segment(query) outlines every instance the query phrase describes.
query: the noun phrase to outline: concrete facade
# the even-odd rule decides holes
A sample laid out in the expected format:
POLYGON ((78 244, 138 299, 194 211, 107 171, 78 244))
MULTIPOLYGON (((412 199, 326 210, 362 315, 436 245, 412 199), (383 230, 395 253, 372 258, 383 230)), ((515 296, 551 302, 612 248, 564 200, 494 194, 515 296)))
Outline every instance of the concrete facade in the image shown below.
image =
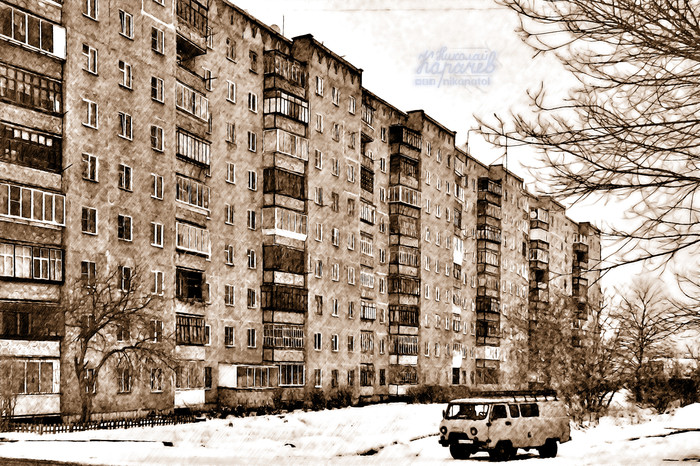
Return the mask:
POLYGON ((402 395, 417 385, 463 385, 477 387, 519 387, 528 382, 515 376, 526 334, 508 325, 509 315, 535 312, 550 281, 576 298, 584 320, 588 304, 601 300, 595 273, 588 270, 600 260, 600 234, 591 224, 571 222, 557 202, 527 193, 521 179, 502 166, 486 166, 455 145, 455 134, 421 110, 403 112, 362 86, 362 71, 309 35, 288 39, 228 1, 158 0, 104 2, 100 0, 0 0, 0 314, 0 358, 8 361, 19 393, 16 416, 77 415, 79 403, 70 347, 66 341, 61 306, 70 289, 91 273, 105 274, 122 266, 141 270, 150 290, 161 296, 162 333, 173 338, 178 368, 154 388, 151 373, 164 367, 134 367, 128 390, 118 382, 114 363, 101 373, 93 407, 99 416, 127 416, 178 409, 267 403, 278 387, 286 398, 301 398, 309 391, 349 389, 355 400, 374 401, 402 395))

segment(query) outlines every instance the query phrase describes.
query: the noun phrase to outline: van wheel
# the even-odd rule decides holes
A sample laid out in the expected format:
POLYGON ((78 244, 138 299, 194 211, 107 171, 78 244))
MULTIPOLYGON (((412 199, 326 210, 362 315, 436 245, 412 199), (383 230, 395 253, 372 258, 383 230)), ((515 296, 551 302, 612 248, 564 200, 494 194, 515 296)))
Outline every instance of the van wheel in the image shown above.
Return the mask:
POLYGON ((468 459, 472 453, 470 447, 466 445, 464 445, 457 443, 452 443, 449 447, 450 455, 455 459, 468 459))
POLYGON ((558 447, 556 439, 547 439, 544 445, 538 448, 539 453, 542 458, 552 458, 556 457, 558 451, 558 447))
POLYGON ((489 452, 490 459, 493 461, 508 461, 515 458, 517 449, 513 447, 510 441, 502 441, 498 442, 495 448, 489 452))

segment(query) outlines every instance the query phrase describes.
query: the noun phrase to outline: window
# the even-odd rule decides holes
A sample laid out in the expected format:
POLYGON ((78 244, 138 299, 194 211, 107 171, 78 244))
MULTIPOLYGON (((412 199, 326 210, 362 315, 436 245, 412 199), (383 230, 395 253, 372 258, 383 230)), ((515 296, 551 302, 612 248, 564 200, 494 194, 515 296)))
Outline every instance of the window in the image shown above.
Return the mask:
POLYGON ((333 191, 331 195, 332 199, 331 207, 334 212, 338 212, 339 210, 339 194, 333 191))
POLYGON ((233 225, 234 223, 234 206, 233 206, 229 204, 225 204, 225 223, 229 225, 233 225))
POLYGON ((235 184, 235 164, 231 162, 227 162, 227 167, 226 182, 230 183, 235 184))
POLYGON ((322 278, 323 274, 323 261, 319 259, 317 259, 315 265, 315 277, 318 278, 322 278))
POLYGON ((151 392, 162 392, 163 388, 163 370, 160 368, 152 368, 150 376, 150 384, 151 392))
POLYGON ((257 291, 254 289, 249 288, 248 290, 247 288, 247 306, 249 309, 253 309, 257 307, 257 291))
MULTIPOLYGON (((386 127, 382 127, 380 131, 380 137, 382 142, 387 142, 387 129, 386 127)), ((381 170, 384 171, 386 170, 381 170)))
POLYGON ((248 106, 249 110, 255 113, 259 112, 258 111, 258 101, 257 96, 255 93, 249 92, 248 95, 248 106))
POLYGON ((349 370, 347 373, 348 382, 348 386, 354 386, 355 380, 355 371, 353 370, 349 370))
POLYGON ((132 241, 132 217, 119 214, 118 217, 118 239, 126 241, 132 241))
POLYGON ((322 346, 322 334, 320 333, 315 333, 314 336, 314 350, 319 351, 321 350, 322 346))
POLYGON ((353 335, 349 335, 348 338, 348 352, 353 352, 355 348, 355 336, 353 335))
POLYGON ((354 250, 355 248, 355 238, 354 233, 350 233, 348 236, 348 249, 350 250, 354 250))
POLYGON ((348 270, 348 284, 353 285, 355 285, 355 271, 354 267, 349 267, 348 270))
POLYGON ((339 351, 339 339, 337 334, 333 334, 331 338, 331 348, 333 352, 335 352, 339 351))
POLYGON ((339 281, 339 265, 338 263, 334 263, 332 267, 332 273, 331 277, 333 281, 339 281))
POLYGON ((348 216, 354 216, 355 212, 355 201, 356 200, 348 198, 350 199, 347 199, 347 210, 348 216))
POLYGON ((348 111, 349 113, 354 115, 356 112, 356 101, 355 97, 351 96, 350 95, 348 102, 348 111))
POLYGON ((334 87, 332 87, 332 102, 335 106, 339 106, 340 96, 340 92, 338 88, 334 87))
POLYGON ((333 175, 335 176, 339 176, 339 161, 337 158, 333 158, 332 161, 332 168, 331 170, 333 175))
POLYGON ((315 230, 315 240, 319 242, 323 242, 323 224, 320 223, 316 223, 315 230))
POLYGON ((152 197, 159 200, 163 200, 163 177, 156 174, 152 174, 152 187, 153 191, 152 193, 152 197))
POLYGON ((250 269, 255 269, 256 267, 256 254, 255 250, 250 249, 247 251, 248 267, 250 269))
POLYGON ((322 388, 322 370, 320 369, 315 369, 314 372, 314 384, 315 388, 322 388))
POLYGON ((247 213, 248 220, 247 225, 248 229, 252 230, 256 230, 257 226, 257 221, 256 212, 253 210, 248 210, 247 213))
POLYGON ((97 210, 94 208, 86 207, 82 207, 82 232, 88 234, 97 235, 97 210))
POLYGON ((164 32, 158 28, 152 27, 151 30, 151 46, 153 51, 159 54, 164 54, 164 32))
POLYGON ((224 343, 226 347, 231 347, 235 346, 235 331, 234 327, 230 326, 225 326, 224 329, 224 343))
POLYGON ((118 112, 119 124, 119 131, 118 135, 123 138, 130 140, 132 140, 133 135, 132 132, 132 119, 131 115, 123 112, 118 112))
POLYGON ((334 123, 333 126, 332 134, 332 138, 336 141, 339 141, 340 139, 340 126, 338 123, 334 123))
POLYGON ((314 200, 317 205, 323 205, 323 188, 321 187, 315 187, 315 198, 314 200))
POLYGON ((122 10, 119 10, 120 30, 120 34, 130 39, 134 38, 133 37, 133 16, 130 14, 122 10))
POLYGON ((257 191, 257 172, 249 169, 248 174, 248 189, 253 191, 257 191))
POLYGON ((305 368, 303 363, 283 363, 279 365, 279 386, 303 386, 305 383, 305 368))
POLYGON ((123 190, 132 191, 132 172, 131 167, 123 164, 119 164, 118 181, 118 187, 123 190))
POLYGON ((154 150, 162 152, 164 147, 163 144, 163 128, 153 125, 151 127, 151 146, 154 150))
POLYGON ((98 160, 96 156, 86 153, 82 153, 82 173, 83 179, 95 182, 99 181, 98 180, 98 160))
POLYGON ((248 150, 252 152, 256 152, 257 150, 257 134, 249 131, 248 134, 248 150))
POLYGON ((316 84, 316 88, 315 91, 316 95, 323 96, 324 88, 324 81, 322 77, 318 76, 317 75, 315 80, 316 84))
POLYGON ((227 122, 227 132, 226 141, 230 143, 234 143, 235 145, 235 137, 236 133, 235 128, 235 123, 231 122, 227 122))
POLYGON ((349 182, 354 183, 355 181, 355 166, 348 163, 347 168, 347 178, 349 182))
POLYGON ((332 316, 338 316, 339 306, 338 300, 334 298, 333 297, 332 304, 332 316))
POLYGON ((235 304, 235 286, 230 284, 226 284, 224 288, 225 290, 224 299, 226 307, 227 306, 234 306, 235 304))
POLYGON ((83 14, 88 17, 97 21, 98 17, 98 0, 83 0, 84 2, 83 14))
POLYGON ((84 99, 83 100, 84 107, 85 113, 85 119, 83 125, 94 129, 98 129, 98 107, 97 103, 84 99))
POLYGON ((63 250, 41 247, 37 247, 18 245, 7 243, 0 243, 0 277, 33 279, 40 280, 60 281, 63 280, 63 250))
POLYGON ((315 154, 315 158, 314 162, 315 168, 320 170, 322 169, 322 165, 323 155, 321 151, 316 149, 315 154))
POLYGON ((98 53, 96 49, 86 44, 83 44, 82 51, 84 56, 84 60, 83 70, 96 75, 98 71, 98 63, 97 61, 98 57, 98 53))
POLYGON ((249 70, 252 72, 257 73, 258 71, 258 55, 256 52, 250 51, 249 52, 250 66, 249 70))
POLYGON ((213 82, 214 78, 212 77, 212 73, 211 69, 203 68, 203 72, 204 74, 203 78, 205 83, 205 88, 208 92, 213 90, 213 82))
POLYGON ((317 132, 323 133, 323 115, 318 113, 316 115, 316 121, 315 128, 317 132))
POLYGON ((226 58, 230 60, 235 62, 236 60, 236 42, 233 40, 227 37, 226 42, 226 58))
POLYGON ((227 81, 227 100, 233 103, 237 102, 236 101, 236 84, 230 81, 227 81))
MULTIPOLYGON (((164 291, 164 273, 161 271, 153 271, 153 280, 154 278, 153 284, 152 293, 156 295, 163 295, 164 291)), ((160 334, 162 335, 162 322, 160 322, 161 332, 160 334)), ((157 320, 153 322, 158 322, 157 320)))
POLYGON ((227 244, 224 249, 225 257, 225 263, 230 266, 234 265, 234 246, 231 244, 227 244))
POLYGON ((130 368, 126 367, 121 367, 117 369, 118 389, 118 393, 129 393, 131 390, 131 372, 130 368))
POLYGON ((81 261, 81 280, 84 284, 89 285, 94 285, 96 280, 96 266, 95 262, 87 261, 81 261))
POLYGON ((332 242, 333 246, 338 247, 339 245, 339 232, 338 228, 333 228, 332 231, 332 242))
POLYGON ((256 348, 257 344, 256 337, 256 329, 250 327, 247 331, 247 347, 250 348, 256 348))
POLYGON ((163 103, 164 99, 164 94, 163 90, 164 86, 164 83, 162 79, 157 77, 151 77, 151 96, 152 100, 154 100, 158 102, 163 103))

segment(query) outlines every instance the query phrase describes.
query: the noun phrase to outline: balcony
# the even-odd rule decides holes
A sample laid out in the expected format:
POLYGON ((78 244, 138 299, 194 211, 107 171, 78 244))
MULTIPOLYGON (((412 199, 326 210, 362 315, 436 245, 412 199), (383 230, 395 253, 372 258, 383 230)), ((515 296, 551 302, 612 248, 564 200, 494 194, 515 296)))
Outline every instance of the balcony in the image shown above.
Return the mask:
POLYGON ((484 177, 478 179, 478 192, 483 193, 487 193, 491 194, 500 198, 502 194, 502 188, 500 180, 492 180, 489 178, 482 178, 484 177))
POLYGON ((264 152, 271 153, 278 152, 304 161, 308 161, 309 147, 309 143, 308 139, 288 132, 281 129, 274 129, 270 130, 265 130, 263 135, 264 147, 264 152))
POLYGON ((420 296, 420 280, 416 278, 404 276, 389 276, 389 294, 402 294, 416 296, 420 296))
POLYGON ((477 240, 483 240, 488 241, 494 243, 501 243, 501 232, 500 228, 495 227, 488 225, 484 225, 477 228, 476 232, 476 236, 477 240))
POLYGON ((207 47, 208 15, 208 8, 202 5, 195 0, 177 0, 176 6, 177 20, 177 49, 178 55, 183 60, 187 60, 196 56, 206 53, 207 47))
POLYGON ((478 200, 477 203, 477 216, 481 218, 482 217, 487 217, 501 221, 501 210, 500 206, 491 203, 484 200, 478 200))
POLYGON ((405 326, 418 327, 420 323, 420 318, 419 309, 414 306, 390 305, 389 312, 389 322, 390 326, 394 325, 405 326))
POLYGON ((303 241, 307 239, 307 216, 301 213, 279 207, 264 207, 263 212, 262 231, 264 235, 273 235, 282 236, 303 241))
POLYGON ((277 50, 265 50, 264 56, 265 89, 281 89, 296 95, 303 99, 307 98, 307 88, 308 76, 302 63, 277 50))
POLYGON ((266 310, 286 311, 297 312, 307 312, 308 306, 308 291, 304 289, 281 285, 264 285, 261 287, 262 299, 262 308, 266 310))
POLYGON ((399 153, 417 160, 418 156, 415 152, 420 152, 422 148, 422 139, 420 133, 399 125, 390 126, 389 135, 389 142, 392 146, 396 145, 396 150, 392 149, 392 153, 399 153), (409 150, 401 150, 404 148, 409 150))
POLYGON ((411 335, 392 335, 391 337, 389 352, 394 355, 418 355, 418 337, 411 335))
POLYGON ((286 349, 303 350, 304 346, 304 325, 286 324, 265 323, 263 330, 263 348, 286 349))
POLYGON ((398 185, 400 186, 392 186, 389 190, 389 203, 401 203, 420 209, 421 207, 421 192, 414 189, 398 185))

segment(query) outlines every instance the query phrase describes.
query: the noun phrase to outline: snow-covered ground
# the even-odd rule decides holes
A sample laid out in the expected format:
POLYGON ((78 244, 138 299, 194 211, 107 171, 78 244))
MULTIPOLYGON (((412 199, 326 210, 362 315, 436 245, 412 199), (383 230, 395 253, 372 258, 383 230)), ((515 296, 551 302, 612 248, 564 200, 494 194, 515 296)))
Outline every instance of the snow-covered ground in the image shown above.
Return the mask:
MULTIPOLYGON (((3 457, 84 462, 94 464, 338 464, 417 464, 454 463, 447 450, 437 443, 437 431, 444 405, 408 405, 401 402, 381 405, 316 412, 296 412, 280 415, 214 420, 195 424, 49 435, 19 434, 0 434, 0 464, 3 457)), ((559 455, 554 459, 542 459, 534 452, 519 451, 518 460, 535 461, 539 464, 661 464, 670 461, 700 461, 700 404, 693 404, 666 415, 652 415, 648 411, 638 410, 603 418, 597 426, 572 431, 572 441, 560 446, 559 455)), ((471 461, 482 462, 488 459, 487 454, 479 453, 471 461)))

